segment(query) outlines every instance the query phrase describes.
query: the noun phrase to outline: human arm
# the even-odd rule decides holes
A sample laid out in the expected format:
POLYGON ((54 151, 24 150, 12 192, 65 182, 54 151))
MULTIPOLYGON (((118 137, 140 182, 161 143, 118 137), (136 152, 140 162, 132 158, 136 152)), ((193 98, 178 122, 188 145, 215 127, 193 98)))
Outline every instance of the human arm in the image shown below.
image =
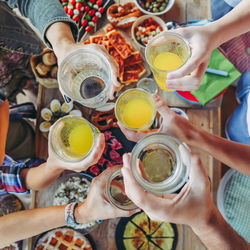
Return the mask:
MULTIPOLYGON (((65 169, 74 171, 78 172, 87 170, 91 166, 97 163, 97 162, 101 156, 105 146, 105 142, 104 135, 100 134, 97 139, 96 146, 87 158, 80 162, 75 163, 71 163, 65 162, 59 159, 55 154, 51 148, 50 143, 49 144, 49 156, 46 162, 42 164, 37 167, 31 168, 25 168, 20 171, 20 178, 24 188, 26 189, 39 190, 44 188, 48 186, 56 180, 65 169)), ((49 139, 50 141, 50 136, 49 139)))
POLYGON ((194 90, 198 89, 208 64, 212 51, 223 43, 229 40, 250 30, 250 3, 248 0, 244 0, 231 11, 223 17, 204 26, 196 26, 176 29, 174 32, 176 32, 183 36, 189 43, 192 51, 192 54, 190 58, 184 66, 177 70, 168 74, 166 83, 169 88, 183 90, 194 90))
MULTIPOLYGON (((159 112, 163 119, 162 123, 158 131, 159 132, 166 133, 176 137, 186 144, 200 149, 208 153, 214 157, 228 166, 236 170, 249 176, 250 175, 249 160, 250 150, 250 146, 231 141, 207 132, 204 130, 192 124, 191 122, 177 114, 173 111, 161 100, 159 96, 153 95, 155 100, 158 112, 159 112)), ((147 135, 145 133, 129 130, 125 128, 119 123, 120 128, 128 139, 133 141, 137 141, 147 135)))
POLYGON ((191 154, 191 165, 190 180, 182 189, 178 194, 172 194, 157 196, 142 189, 136 182, 131 173, 129 164, 130 158, 130 154, 124 154, 123 159, 124 167, 122 168, 122 172, 124 179, 125 191, 127 195, 136 205, 144 210, 151 219, 159 221, 165 221, 180 224, 188 224, 198 236, 208 249, 218 250, 221 249, 240 249, 244 250, 248 249, 248 245, 226 222, 223 218, 213 202, 210 190, 210 183, 207 175, 201 163, 200 159, 196 156, 191 154))
MULTIPOLYGON (((55 207, 38 208, 14 213, 0 217, 0 248, 8 245, 13 242, 33 236, 54 228, 64 226, 66 225, 64 216, 65 210, 65 206, 53 206, 55 207)), ((108 179, 111 174, 118 167, 110 167, 92 181, 87 199, 83 203, 79 203, 75 209, 74 216, 77 223, 85 223, 97 220, 103 220, 118 217, 125 217, 129 216, 134 212, 128 211, 124 211, 116 208, 106 201, 105 194, 105 186, 108 179)))

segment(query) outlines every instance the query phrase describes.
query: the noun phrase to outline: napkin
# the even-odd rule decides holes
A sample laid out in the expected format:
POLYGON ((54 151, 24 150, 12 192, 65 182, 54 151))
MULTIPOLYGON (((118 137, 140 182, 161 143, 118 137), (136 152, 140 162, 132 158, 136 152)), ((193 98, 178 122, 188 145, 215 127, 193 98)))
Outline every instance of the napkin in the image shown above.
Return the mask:
POLYGON ((226 77, 220 76, 209 73, 205 73, 199 89, 195 91, 191 91, 191 92, 197 99, 204 106, 213 99, 225 89, 238 79, 241 75, 241 74, 227 58, 221 53, 219 49, 215 49, 212 53, 209 63, 208 68, 210 68, 225 71, 229 73, 230 74, 226 77))

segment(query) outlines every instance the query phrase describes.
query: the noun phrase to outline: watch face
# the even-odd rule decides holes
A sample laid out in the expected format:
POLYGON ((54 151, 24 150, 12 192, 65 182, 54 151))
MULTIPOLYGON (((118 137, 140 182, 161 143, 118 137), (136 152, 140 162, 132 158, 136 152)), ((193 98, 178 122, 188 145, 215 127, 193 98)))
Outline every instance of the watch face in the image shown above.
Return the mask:
POLYGON ((116 233, 116 242, 118 250, 126 250, 143 249, 158 250, 162 249, 167 250, 174 250, 176 247, 178 235, 177 229, 175 224, 170 223, 166 222, 160 222, 151 220, 144 212, 140 212, 128 218, 121 218, 117 226, 116 233))
POLYGON ((76 250, 80 249, 89 250, 95 250, 95 246, 92 240, 88 234, 88 236, 84 236, 79 232, 69 228, 65 227, 61 228, 58 228, 47 232, 41 235, 38 239, 35 245, 34 249, 37 250, 69 250, 76 250))

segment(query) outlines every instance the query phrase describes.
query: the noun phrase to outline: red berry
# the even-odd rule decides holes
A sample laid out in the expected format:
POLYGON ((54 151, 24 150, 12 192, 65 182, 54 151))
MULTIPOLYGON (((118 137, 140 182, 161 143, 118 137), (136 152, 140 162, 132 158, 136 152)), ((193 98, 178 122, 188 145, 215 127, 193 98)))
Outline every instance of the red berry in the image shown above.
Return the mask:
POLYGON ((90 1, 93 5, 95 2, 95 0, 89 0, 89 3, 90 1))
POLYGON ((85 29, 86 32, 90 32, 92 28, 91 26, 87 26, 85 29))
POLYGON ((83 19, 81 24, 83 25, 81 26, 86 26, 88 22, 86 19, 83 19))
POLYGON ((95 10, 91 9, 93 10, 91 10, 87 13, 91 16, 93 16, 95 14, 95 10))
POLYGON ((82 6, 82 3, 79 2, 75 4, 75 8, 79 10, 81 10, 82 6))
POLYGON ((102 14, 104 10, 104 9, 105 8, 101 7, 97 10, 102 14))
POLYGON ((68 6, 66 6, 68 5, 64 6, 64 9, 67 14, 68 12, 68 6))
POLYGON ((96 5, 100 6, 102 4, 102 0, 97 0, 96 5))
POLYGON ((70 0, 69 3, 73 5, 75 4, 75 0, 70 0))
POLYGON ((92 20, 95 24, 98 20, 98 17, 96 16, 95 15, 92 19, 92 20))
POLYGON ((73 9, 68 9, 67 15, 68 14, 70 16, 74 15, 73 14, 73 9))
POLYGON ((61 2, 67 2, 69 0, 61 0, 61 2))
POLYGON ((82 3, 84 7, 88 5, 87 4, 85 0, 83 3, 82 3))
POLYGON ((85 6, 84 8, 85 12, 88 12, 90 8, 89 6, 85 6))

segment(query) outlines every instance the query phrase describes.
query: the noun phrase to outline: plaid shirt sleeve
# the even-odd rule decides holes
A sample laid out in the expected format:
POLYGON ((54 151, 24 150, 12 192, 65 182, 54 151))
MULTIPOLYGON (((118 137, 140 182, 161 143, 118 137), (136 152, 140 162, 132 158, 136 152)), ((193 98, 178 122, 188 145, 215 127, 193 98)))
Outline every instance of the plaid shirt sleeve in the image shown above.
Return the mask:
POLYGON ((41 159, 30 160, 25 162, 17 162, 8 156, 6 156, 4 160, 4 161, 3 165, 0 165, 0 194, 11 193, 19 193, 28 194, 29 190, 25 189, 22 184, 21 182, 20 175, 20 171, 25 168, 30 168, 35 167, 39 165, 45 161, 41 159))

